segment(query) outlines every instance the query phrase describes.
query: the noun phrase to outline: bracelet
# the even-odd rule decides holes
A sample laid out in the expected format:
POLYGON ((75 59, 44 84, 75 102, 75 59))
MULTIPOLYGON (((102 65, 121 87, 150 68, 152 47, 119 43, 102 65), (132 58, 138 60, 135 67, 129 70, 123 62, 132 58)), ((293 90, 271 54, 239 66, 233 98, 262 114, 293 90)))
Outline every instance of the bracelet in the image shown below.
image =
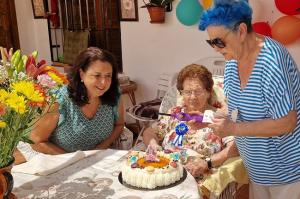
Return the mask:
POLYGON ((212 163, 211 158, 207 158, 204 160, 208 163, 207 164, 209 170, 212 169, 212 163))

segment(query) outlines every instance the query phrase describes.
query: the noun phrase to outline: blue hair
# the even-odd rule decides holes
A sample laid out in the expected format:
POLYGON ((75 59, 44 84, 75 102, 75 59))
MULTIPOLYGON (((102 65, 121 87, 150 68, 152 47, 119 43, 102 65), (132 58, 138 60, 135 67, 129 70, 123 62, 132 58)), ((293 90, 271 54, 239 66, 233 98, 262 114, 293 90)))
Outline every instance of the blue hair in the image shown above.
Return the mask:
POLYGON ((199 25, 199 29, 203 31, 209 26, 211 25, 220 26, 224 26, 229 29, 232 29, 238 22, 238 24, 242 22, 246 23, 248 29, 248 33, 252 31, 251 19, 252 21, 252 9, 249 4, 247 0, 214 0, 214 4, 211 8, 204 12, 202 16, 201 17, 199 25))

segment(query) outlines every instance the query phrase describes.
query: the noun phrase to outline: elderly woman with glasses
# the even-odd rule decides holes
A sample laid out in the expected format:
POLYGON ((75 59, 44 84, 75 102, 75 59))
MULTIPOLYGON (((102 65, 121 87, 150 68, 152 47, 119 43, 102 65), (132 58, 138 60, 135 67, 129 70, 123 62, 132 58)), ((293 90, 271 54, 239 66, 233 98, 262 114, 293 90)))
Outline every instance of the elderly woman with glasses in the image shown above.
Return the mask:
POLYGON ((283 198, 296 199, 300 198, 300 95, 300 73, 295 62, 285 47, 278 42, 268 37, 253 32, 251 24, 252 10, 246 0, 215 0, 215 4, 202 15, 199 26, 200 30, 206 30, 210 39, 206 41, 227 60, 226 64, 224 86, 225 94, 228 100, 228 118, 216 118, 209 126, 215 133, 222 137, 234 135, 239 151, 250 176, 250 198, 283 198))
MULTIPOLYGON (((177 119, 172 117, 162 116, 156 125, 145 130, 143 134, 143 140, 145 144, 157 151, 160 147, 160 143, 165 150, 175 151, 180 150, 186 150, 189 156, 194 156, 188 159, 186 166, 187 170, 195 177, 199 177, 213 167, 217 167, 229 158, 238 155, 237 149, 233 139, 228 138, 223 140, 217 136, 208 128, 200 124, 193 121, 186 123, 188 129, 187 133, 183 136, 182 145, 174 144, 176 137, 176 126, 182 122, 177 119)), ((182 106, 173 107, 170 111, 171 114, 182 112, 191 114, 202 113, 206 110, 216 111, 216 108, 211 105, 213 89, 213 83, 212 74, 204 66, 193 64, 187 66, 180 71, 177 80, 177 88, 182 97, 182 106)))

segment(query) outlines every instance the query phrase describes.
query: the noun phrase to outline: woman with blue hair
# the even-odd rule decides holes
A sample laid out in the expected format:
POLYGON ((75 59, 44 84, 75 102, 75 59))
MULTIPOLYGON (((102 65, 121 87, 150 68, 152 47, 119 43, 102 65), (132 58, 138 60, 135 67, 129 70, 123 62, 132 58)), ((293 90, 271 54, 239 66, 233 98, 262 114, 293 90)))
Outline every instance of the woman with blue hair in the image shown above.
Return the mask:
POLYGON ((215 0, 214 5, 204 13, 200 21, 199 29, 207 31, 209 37, 208 44, 225 57, 226 61, 224 88, 225 94, 228 100, 228 118, 215 118, 209 126, 217 134, 222 137, 234 135, 241 156, 250 176, 250 198, 261 199, 271 198, 275 199, 279 198, 300 199, 300 193, 300 78, 300 74, 296 64, 290 54, 284 46, 271 38, 253 32, 251 23, 252 15, 252 10, 246 0, 215 0))

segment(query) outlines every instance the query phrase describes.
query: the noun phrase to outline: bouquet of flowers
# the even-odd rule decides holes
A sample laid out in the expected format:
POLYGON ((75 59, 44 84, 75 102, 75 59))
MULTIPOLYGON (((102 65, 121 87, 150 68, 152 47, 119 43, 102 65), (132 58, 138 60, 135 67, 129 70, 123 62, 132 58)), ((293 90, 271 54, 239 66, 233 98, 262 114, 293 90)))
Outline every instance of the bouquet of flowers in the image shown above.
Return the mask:
POLYGON ((13 153, 15 149, 20 141, 32 143, 29 138, 29 134, 33 126, 42 115, 47 112, 49 108, 56 100, 55 93, 60 87, 67 83, 66 77, 52 66, 47 66, 45 60, 37 61, 37 51, 34 51, 30 56, 23 55, 19 49, 13 53, 12 49, 8 51, 0 46, 1 56, 2 60, 0 62, 0 168, 8 165, 13 159, 13 153))

